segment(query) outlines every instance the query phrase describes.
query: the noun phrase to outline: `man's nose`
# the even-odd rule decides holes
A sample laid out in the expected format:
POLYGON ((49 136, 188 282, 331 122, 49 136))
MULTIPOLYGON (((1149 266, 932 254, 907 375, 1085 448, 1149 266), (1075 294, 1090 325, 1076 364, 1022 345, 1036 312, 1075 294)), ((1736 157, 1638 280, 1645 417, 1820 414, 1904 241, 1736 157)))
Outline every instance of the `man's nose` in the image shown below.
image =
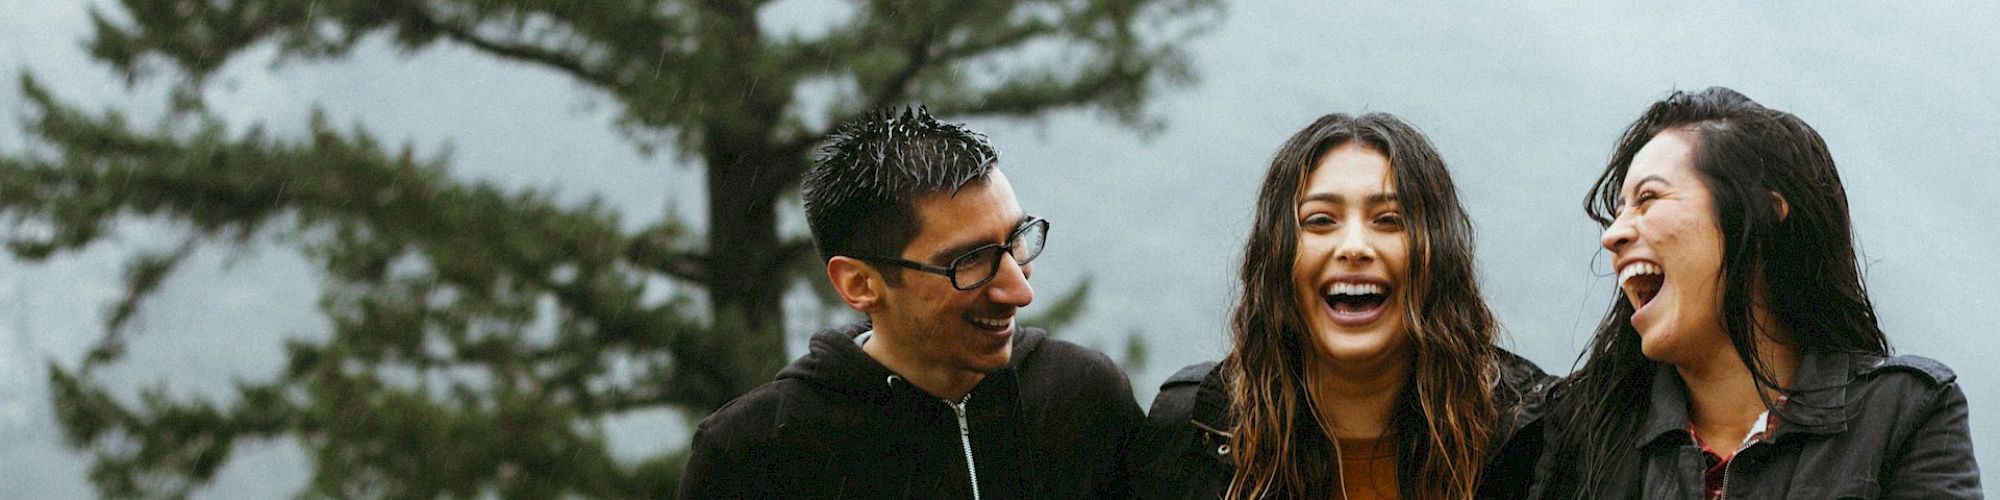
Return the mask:
POLYGON ((990 300, 996 303, 1018 307, 1026 306, 1033 301, 1033 290, 1028 280, 1029 268, 1017 263, 1011 256, 1001 255, 1000 264, 992 281, 987 287, 986 292, 990 300))

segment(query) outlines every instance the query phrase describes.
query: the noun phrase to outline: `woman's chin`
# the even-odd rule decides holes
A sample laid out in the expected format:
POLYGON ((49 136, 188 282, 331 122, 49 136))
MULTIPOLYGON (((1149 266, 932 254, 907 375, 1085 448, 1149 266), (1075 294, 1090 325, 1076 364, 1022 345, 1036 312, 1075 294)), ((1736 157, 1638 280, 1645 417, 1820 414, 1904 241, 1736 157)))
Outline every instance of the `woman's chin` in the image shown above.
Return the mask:
POLYGON ((1394 354, 1399 346, 1397 340, 1400 336, 1394 332, 1382 331, 1363 332, 1341 331, 1345 329, 1327 329, 1335 331, 1325 331, 1315 332, 1316 351, 1324 360, 1337 363, 1359 363, 1377 361, 1394 354))
POLYGON ((1647 359, 1657 362, 1680 365, 1685 358, 1684 354, 1687 350, 1673 342, 1665 332, 1655 332, 1651 334, 1643 331, 1639 333, 1641 340, 1640 346, 1642 353, 1647 359))

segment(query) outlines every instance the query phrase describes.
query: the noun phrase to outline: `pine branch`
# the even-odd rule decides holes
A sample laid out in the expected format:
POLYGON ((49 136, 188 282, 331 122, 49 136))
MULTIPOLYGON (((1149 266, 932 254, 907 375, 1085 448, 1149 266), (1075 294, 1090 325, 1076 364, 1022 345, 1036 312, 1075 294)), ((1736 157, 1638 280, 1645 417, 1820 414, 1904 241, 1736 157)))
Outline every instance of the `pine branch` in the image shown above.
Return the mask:
POLYGON ((414 16, 405 21, 418 30, 435 30, 450 39, 503 59, 522 61, 562 72, 590 85, 606 91, 616 92, 624 86, 625 82, 587 65, 580 56, 565 54, 538 46, 478 35, 475 28, 441 21, 432 16, 414 16))

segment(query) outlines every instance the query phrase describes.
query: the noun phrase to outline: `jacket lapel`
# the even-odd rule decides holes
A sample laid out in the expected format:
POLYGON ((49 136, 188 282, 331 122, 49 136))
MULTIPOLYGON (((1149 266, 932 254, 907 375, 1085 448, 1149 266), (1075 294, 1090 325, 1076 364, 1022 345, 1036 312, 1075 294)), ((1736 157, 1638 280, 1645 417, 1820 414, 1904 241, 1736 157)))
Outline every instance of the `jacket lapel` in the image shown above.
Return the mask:
POLYGON ((1643 448, 1669 435, 1681 436, 1686 441, 1688 421, 1686 387, 1671 364, 1654 362, 1654 368, 1648 414, 1633 444, 1634 448, 1643 448))

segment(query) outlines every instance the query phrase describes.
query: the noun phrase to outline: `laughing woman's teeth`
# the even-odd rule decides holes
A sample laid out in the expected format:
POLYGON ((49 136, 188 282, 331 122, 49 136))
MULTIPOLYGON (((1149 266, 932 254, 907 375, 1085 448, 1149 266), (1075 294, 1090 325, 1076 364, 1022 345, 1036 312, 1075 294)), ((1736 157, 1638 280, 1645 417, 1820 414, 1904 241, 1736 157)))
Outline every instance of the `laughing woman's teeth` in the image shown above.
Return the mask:
POLYGON ((1619 285, 1623 288, 1634 276, 1645 275, 1657 275, 1662 274, 1662 270, 1657 265, 1649 263, 1642 262, 1632 264, 1625 267, 1619 274, 1619 285))
POLYGON ((1361 295, 1381 294, 1385 292, 1381 285, 1375 284, 1336 283, 1329 285, 1325 293, 1327 295, 1352 295, 1356 296, 1361 295))

